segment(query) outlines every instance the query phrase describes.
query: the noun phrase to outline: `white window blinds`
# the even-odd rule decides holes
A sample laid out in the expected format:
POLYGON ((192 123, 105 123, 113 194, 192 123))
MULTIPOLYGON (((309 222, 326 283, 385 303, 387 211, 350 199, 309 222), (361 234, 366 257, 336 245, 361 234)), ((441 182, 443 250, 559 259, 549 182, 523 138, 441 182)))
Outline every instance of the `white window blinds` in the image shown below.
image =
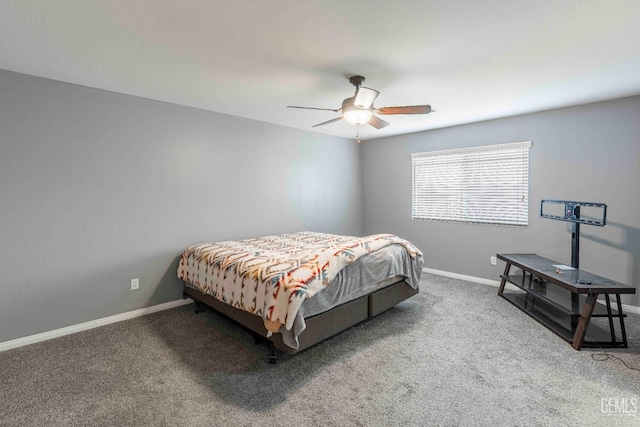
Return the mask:
POLYGON ((419 219, 479 223, 515 225, 528 225, 528 215, 529 148, 532 142, 525 142, 412 154, 412 219, 419 219))

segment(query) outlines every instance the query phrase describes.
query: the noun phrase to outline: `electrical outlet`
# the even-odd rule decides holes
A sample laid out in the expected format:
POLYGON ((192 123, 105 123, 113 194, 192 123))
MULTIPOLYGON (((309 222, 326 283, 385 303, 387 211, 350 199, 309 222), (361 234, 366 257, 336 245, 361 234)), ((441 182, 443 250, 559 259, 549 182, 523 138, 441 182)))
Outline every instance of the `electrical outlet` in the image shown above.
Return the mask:
POLYGON ((131 290, 135 290, 139 289, 139 279, 137 278, 131 280, 131 290))
POLYGON ((493 265, 497 265, 497 258, 495 256, 491 256, 490 259, 490 263, 493 265))

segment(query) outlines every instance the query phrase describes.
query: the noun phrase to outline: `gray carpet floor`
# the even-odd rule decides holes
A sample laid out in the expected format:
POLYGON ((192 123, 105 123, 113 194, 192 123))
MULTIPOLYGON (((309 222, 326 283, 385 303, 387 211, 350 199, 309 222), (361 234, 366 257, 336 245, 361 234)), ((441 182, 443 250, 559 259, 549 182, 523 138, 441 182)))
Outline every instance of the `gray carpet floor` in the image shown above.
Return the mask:
MULTIPOLYGON (((628 369, 619 359, 593 360, 601 353, 595 350, 574 351, 567 343, 496 295, 496 288, 423 273, 421 293, 378 316, 292 357, 281 355, 276 365, 266 364, 267 347, 254 344, 251 335, 228 320, 210 311, 195 315, 189 305, 0 353, 0 426, 251 426, 255 425, 390 426, 591 426, 640 425, 640 414, 626 413, 603 414, 602 398, 622 402, 640 398, 640 372, 628 369)), ((626 319, 630 349, 608 351, 640 369, 640 317, 632 314, 626 319)))

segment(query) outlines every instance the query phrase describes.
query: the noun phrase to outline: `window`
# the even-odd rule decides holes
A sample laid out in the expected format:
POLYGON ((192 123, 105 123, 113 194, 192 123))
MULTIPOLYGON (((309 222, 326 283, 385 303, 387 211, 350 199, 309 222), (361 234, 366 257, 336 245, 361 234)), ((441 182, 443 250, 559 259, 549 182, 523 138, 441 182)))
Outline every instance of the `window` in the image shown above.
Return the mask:
POLYGON ((528 225, 528 174, 530 141, 516 143, 412 154, 412 219, 419 219, 491 224, 528 225))

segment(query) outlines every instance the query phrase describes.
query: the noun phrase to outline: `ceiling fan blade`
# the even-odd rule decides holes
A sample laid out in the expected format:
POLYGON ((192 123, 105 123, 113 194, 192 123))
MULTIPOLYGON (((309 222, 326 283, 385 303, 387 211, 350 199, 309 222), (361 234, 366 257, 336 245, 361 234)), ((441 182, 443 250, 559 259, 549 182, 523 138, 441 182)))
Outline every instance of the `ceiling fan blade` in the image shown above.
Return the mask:
POLYGON ((379 91, 372 89, 364 87, 358 87, 355 98, 354 103, 355 106, 362 109, 368 109, 373 103, 379 94, 379 91))
POLYGON ((375 116, 372 116, 368 123, 369 124, 377 129, 380 129, 385 127, 389 125, 390 123, 383 120, 375 116))
POLYGON ((377 108, 376 111, 379 114, 387 115, 398 114, 429 114, 432 110, 430 105, 419 105, 417 106, 409 106, 391 107, 387 107, 377 108))
POLYGON ((287 106, 287 108, 305 109, 316 110, 327 111, 338 112, 341 110, 339 109, 333 109, 319 108, 311 107, 293 106, 287 106))
POLYGON ((332 123, 338 121, 342 119, 342 117, 339 117, 332 119, 315 125, 311 127, 316 127, 332 123))

